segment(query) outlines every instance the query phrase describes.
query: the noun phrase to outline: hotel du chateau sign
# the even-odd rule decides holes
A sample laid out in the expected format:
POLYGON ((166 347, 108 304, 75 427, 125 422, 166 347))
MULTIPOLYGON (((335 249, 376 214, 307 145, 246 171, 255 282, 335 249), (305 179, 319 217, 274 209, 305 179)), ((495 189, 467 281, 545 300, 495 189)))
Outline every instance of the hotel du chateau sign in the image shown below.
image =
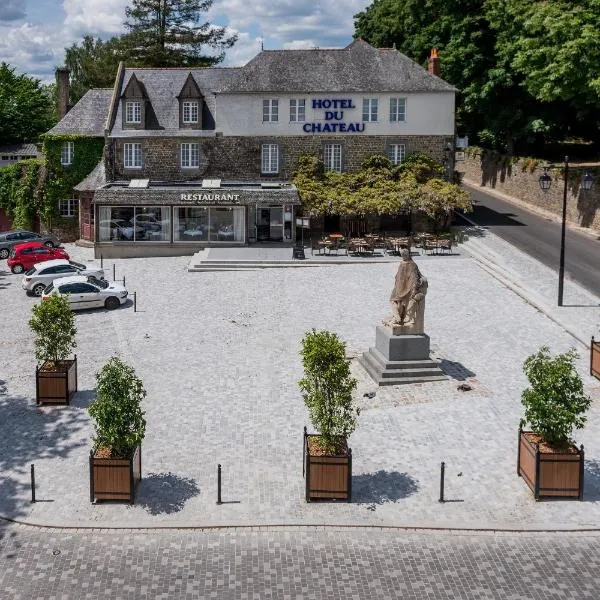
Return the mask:
POLYGON ((365 124, 358 122, 347 122, 345 118, 345 111, 357 108, 351 99, 345 99, 312 99, 312 106, 313 110, 320 110, 324 112, 323 119, 325 123, 321 122, 305 123, 302 130, 307 133, 357 133, 365 131, 365 124))

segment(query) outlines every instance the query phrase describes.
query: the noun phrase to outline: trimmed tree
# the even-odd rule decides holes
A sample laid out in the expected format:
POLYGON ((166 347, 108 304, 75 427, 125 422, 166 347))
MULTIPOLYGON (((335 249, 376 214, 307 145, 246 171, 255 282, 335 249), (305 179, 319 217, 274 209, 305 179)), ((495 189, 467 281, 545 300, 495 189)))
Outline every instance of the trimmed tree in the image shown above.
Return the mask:
POLYGON ((336 453, 345 451, 346 438, 355 430, 357 410, 353 406, 352 393, 358 382, 350 374, 349 362, 346 358, 346 345, 336 334, 328 331, 317 331, 313 329, 303 337, 301 353, 305 376, 298 382, 313 425, 319 431, 321 448, 328 452, 336 453))
POLYGON ((520 423, 521 428, 528 423, 534 433, 542 437, 550 446, 563 447, 573 443, 571 437, 573 429, 581 429, 587 420, 584 414, 591 406, 591 398, 584 393, 582 380, 574 365, 574 361, 579 357, 574 348, 565 353, 551 356, 548 346, 542 346, 538 352, 530 356, 525 360, 523 369, 531 385, 523 391, 521 401, 525 409, 525 414, 520 423))

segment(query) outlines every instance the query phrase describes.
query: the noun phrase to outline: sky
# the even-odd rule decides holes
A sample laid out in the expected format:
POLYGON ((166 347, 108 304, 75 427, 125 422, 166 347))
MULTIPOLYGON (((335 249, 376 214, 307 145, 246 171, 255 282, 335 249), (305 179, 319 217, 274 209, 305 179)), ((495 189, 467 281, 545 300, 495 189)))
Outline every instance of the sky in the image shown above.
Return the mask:
MULTIPOLYGON (((227 53, 223 66, 242 66, 260 51, 262 41, 265 49, 279 49, 344 47, 352 41, 354 15, 370 4, 370 0, 303 0, 216 0, 202 20, 226 27, 239 35, 238 41, 227 53)), ((88 34, 105 39, 123 31, 122 24, 125 18, 124 8, 131 0, 0 0, 0 62, 7 62, 19 73, 27 73, 47 83, 54 80, 54 69, 64 62, 64 49, 88 34)))

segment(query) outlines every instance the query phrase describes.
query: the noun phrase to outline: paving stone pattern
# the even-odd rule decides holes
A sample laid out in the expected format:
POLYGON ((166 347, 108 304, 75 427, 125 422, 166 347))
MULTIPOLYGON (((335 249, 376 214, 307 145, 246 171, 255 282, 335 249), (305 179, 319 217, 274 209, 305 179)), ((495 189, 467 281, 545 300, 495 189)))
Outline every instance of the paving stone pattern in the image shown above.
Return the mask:
MULTIPOLYGON (((425 321, 434 352, 452 379, 445 382, 377 389, 353 359, 352 367, 359 380, 356 400, 362 407, 358 428, 350 440, 354 456, 353 503, 305 503, 302 470, 302 427, 309 422, 297 385, 302 373, 298 352, 302 335, 312 327, 334 330, 347 342, 349 355, 355 357, 375 343, 375 326, 388 314, 388 299, 397 264, 393 263, 215 273, 187 273, 188 257, 116 260, 117 277, 126 276, 129 290, 138 292, 138 314, 129 305, 113 312, 91 311, 78 314, 79 392, 71 407, 37 408, 34 403, 34 362, 32 336, 26 325, 35 299, 25 296, 18 277, 1 272, 0 356, 6 357, 0 373, 0 514, 32 523, 98 527, 308 524, 345 524, 548 529, 600 527, 599 383, 587 376, 587 355, 578 364, 594 401, 586 430, 576 433, 577 442, 586 444, 586 502, 537 502, 516 472, 517 427, 521 413, 520 394, 526 382, 521 370, 524 359, 544 344, 559 352, 574 344, 573 338, 478 266, 470 256, 417 256, 418 265, 430 281, 425 321), (119 504, 90 505, 88 463, 91 429, 86 409, 94 396, 94 373, 115 352, 134 366, 146 385, 147 436, 143 446, 143 477, 134 506, 119 504), (455 501, 439 504, 439 464, 446 461, 446 497, 455 501), (35 462, 38 504, 29 503, 29 464, 35 462), (216 506, 216 463, 223 464, 223 505, 216 506), (455 389, 464 381, 474 388, 467 393, 455 389)), ((68 246, 74 258, 88 262, 92 250, 68 246)), ((113 261, 105 261, 106 272, 111 274, 113 261)))
POLYGON ((190 598, 255 600, 264 599, 369 599, 488 600, 577 600, 598 598, 600 559, 600 539, 596 537, 544 536, 462 536, 434 533, 422 534, 400 531, 332 530, 322 531, 210 532, 54 532, 18 527, 0 528, 0 587, 3 597, 16 600, 57 599, 155 599, 190 598))

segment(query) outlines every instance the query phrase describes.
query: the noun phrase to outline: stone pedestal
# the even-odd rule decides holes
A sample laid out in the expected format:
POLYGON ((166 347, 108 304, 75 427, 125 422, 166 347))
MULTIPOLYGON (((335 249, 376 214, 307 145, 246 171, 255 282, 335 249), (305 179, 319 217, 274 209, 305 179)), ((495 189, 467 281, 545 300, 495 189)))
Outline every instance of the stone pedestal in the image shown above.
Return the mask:
POLYGON ((430 337, 425 334, 394 333, 391 327, 377 326, 375 347, 371 347, 359 360, 362 365, 376 382, 379 385, 395 385, 407 383, 425 382, 446 380, 448 378, 439 367, 438 363, 429 357, 430 347, 430 337))

